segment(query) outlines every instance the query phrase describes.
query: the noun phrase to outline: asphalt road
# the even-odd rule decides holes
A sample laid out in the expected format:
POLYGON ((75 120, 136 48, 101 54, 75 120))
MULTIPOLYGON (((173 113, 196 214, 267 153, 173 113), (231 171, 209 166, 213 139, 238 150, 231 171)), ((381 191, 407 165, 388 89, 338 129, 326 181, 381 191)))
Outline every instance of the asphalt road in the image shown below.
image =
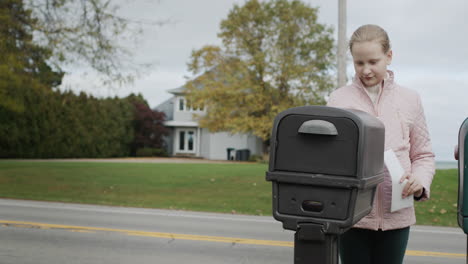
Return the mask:
MULTIPOLYGON (((0 199, 0 263, 4 264, 97 263, 129 263, 133 264, 146 263, 201 263, 205 264, 234 263, 253 263, 258 264, 293 263, 293 232, 283 230, 281 224, 269 217, 235 215, 129 208, 53 203, 0 199)), ((449 228, 414 226, 411 230, 409 246, 404 263, 446 264, 465 263, 466 245, 466 236, 459 228, 449 228)))

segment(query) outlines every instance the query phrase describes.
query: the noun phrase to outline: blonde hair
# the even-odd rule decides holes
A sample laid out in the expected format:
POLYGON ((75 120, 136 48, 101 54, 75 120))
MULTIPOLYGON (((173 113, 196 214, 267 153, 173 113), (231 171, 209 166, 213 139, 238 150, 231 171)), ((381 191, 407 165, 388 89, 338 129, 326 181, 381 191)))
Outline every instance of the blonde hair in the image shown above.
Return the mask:
POLYGON ((368 24, 369 25, 364 25, 360 27, 353 33, 349 42, 349 48, 352 53, 352 48, 355 43, 359 42, 374 41, 378 41, 381 45, 384 53, 387 53, 391 47, 389 38, 386 31, 381 27, 376 25, 368 24))

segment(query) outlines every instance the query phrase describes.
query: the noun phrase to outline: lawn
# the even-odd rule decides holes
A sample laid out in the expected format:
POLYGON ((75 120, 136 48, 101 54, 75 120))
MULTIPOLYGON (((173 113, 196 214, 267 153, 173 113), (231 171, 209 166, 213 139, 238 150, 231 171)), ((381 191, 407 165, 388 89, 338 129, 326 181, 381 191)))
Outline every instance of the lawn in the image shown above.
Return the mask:
POLYGON ((70 202, 109 205, 139 207, 174 209, 263 215, 271 213, 271 185, 265 181, 266 165, 253 163, 249 164, 155 164, 130 163, 64 162, 40 162, 0 161, 0 197, 52 201, 70 202))
MULTIPOLYGON (((69 162, 5 161, 0 161, 0 198, 10 198, 124 206, 230 213, 262 215, 271 215, 271 183, 265 181, 265 173, 268 165, 255 163, 211 164, 171 164, 127 163, 69 162)), ((430 202, 416 203, 418 224, 431 225, 456 226, 457 170, 438 170, 433 183, 430 202)))
POLYGON ((431 188, 431 196, 430 200, 423 202, 415 202, 416 208, 417 224, 424 225, 434 225, 451 226, 453 227, 458 226, 457 221, 457 208, 458 186, 458 169, 449 169, 445 170, 437 170, 431 188))

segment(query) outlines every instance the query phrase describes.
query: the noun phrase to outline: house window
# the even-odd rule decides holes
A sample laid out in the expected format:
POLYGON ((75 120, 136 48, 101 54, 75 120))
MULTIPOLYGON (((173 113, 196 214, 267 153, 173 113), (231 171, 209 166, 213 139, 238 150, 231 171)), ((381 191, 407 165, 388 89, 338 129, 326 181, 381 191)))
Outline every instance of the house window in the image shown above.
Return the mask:
POLYGON ((194 149, 194 132, 192 131, 188 131, 188 149, 189 151, 193 151, 194 149))
POLYGON ((185 131, 180 131, 179 138, 179 150, 185 150, 185 131))
POLYGON ((179 110, 182 111, 184 110, 184 100, 185 99, 181 98, 179 100, 179 110))
POLYGON ((191 129, 186 129, 182 130, 179 130, 177 142, 178 144, 178 152, 188 152, 192 153, 195 152, 195 147, 196 142, 195 131, 191 129))
POLYGON ((178 111, 196 112, 200 112, 204 111, 204 106, 203 104, 197 105, 192 105, 190 101, 185 98, 179 97, 177 100, 177 107, 178 111))

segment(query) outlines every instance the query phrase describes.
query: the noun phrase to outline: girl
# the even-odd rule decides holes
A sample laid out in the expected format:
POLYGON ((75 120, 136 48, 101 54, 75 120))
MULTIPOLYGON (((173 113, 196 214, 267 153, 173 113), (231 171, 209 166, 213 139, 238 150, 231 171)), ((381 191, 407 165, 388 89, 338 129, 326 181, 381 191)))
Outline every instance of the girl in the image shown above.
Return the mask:
MULTIPOLYGON (((351 84, 335 90, 330 96, 328 106, 362 110, 375 116, 385 124, 385 150, 393 150, 405 171, 405 175, 400 180, 409 179, 403 190, 402 197, 413 196, 415 200, 425 200, 429 198, 432 179, 435 172, 434 155, 431 150, 431 145, 420 97, 415 91, 402 87, 394 82, 394 73, 386 69, 392 60, 392 52, 388 35, 381 27, 374 25, 365 25, 358 28, 353 34, 350 40, 349 47, 353 58, 355 77, 351 84)), ((405 208, 394 212, 390 211, 391 205, 392 185, 390 176, 387 169, 384 182, 378 185, 371 213, 362 219, 352 228, 340 237, 340 256, 342 264, 395 264, 402 263, 406 249, 409 233, 409 227, 416 223, 414 207, 405 208)))

